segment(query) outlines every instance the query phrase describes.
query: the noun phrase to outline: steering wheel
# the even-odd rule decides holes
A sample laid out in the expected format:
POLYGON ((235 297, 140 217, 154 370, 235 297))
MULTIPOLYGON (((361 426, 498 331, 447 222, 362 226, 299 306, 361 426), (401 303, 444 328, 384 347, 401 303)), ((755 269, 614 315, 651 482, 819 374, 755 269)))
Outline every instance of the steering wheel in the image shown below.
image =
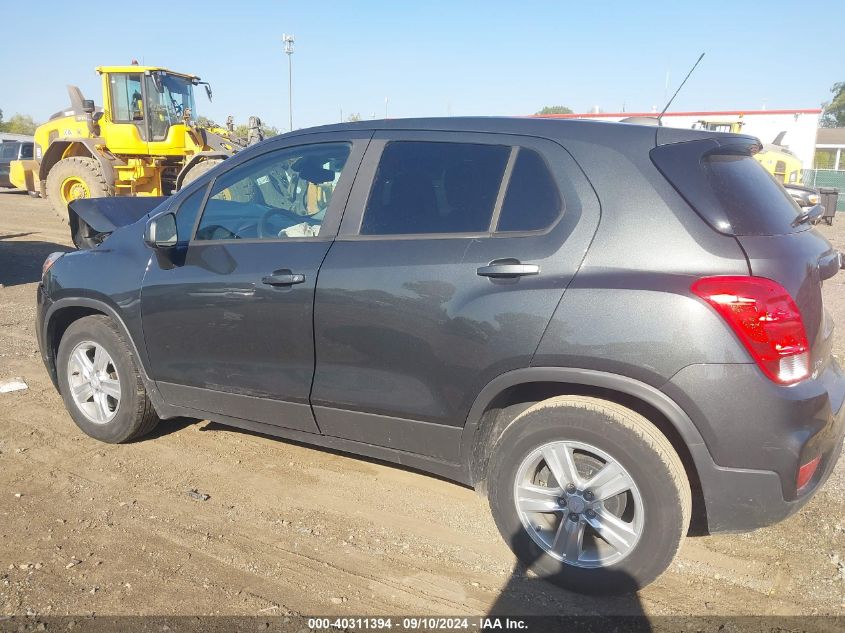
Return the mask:
POLYGON ((259 238, 273 238, 278 237, 279 232, 283 229, 303 222, 304 218, 290 211, 279 208, 271 208, 263 214, 259 221, 257 227, 259 238), (291 224, 279 228, 275 228, 270 224, 270 218, 277 217, 291 221, 291 224))

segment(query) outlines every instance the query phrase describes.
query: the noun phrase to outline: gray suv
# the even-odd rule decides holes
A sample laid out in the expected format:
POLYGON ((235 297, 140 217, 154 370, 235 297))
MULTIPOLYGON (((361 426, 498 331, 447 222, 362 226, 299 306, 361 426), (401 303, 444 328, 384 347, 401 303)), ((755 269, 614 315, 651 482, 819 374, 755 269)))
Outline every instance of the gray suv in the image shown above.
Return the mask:
POLYGON ((755 529, 796 512, 830 475, 842 447, 845 380, 831 353, 833 325, 823 306, 821 284, 840 270, 840 255, 807 222, 790 197, 752 157, 760 142, 749 136, 626 124, 532 119, 454 118, 373 122, 320 127, 275 137, 232 156, 170 198, 80 200, 70 204, 70 228, 80 251, 49 256, 38 292, 37 329, 42 357, 73 419, 86 434, 106 442, 135 441, 164 419, 187 415, 429 471, 485 492, 500 532, 520 559, 542 576, 573 590, 594 593, 631 591, 650 583, 670 565, 693 519, 710 532, 755 529))

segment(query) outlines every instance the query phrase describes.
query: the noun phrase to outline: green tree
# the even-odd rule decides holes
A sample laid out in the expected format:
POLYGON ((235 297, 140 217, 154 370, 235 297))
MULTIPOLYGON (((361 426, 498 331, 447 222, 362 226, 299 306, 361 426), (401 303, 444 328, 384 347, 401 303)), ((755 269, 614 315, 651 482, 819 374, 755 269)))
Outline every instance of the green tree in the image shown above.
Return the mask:
POLYGON ((0 111, 0 132, 4 131, 3 112, 1 108, 0 111))
POLYGON ((558 105, 556 106, 545 106, 539 111, 534 114, 538 115, 559 114, 572 114, 573 110, 565 106, 558 105))
POLYGON ((348 116, 347 121, 350 122, 357 122, 361 121, 361 117, 360 113, 352 113, 348 116))
POLYGON ((831 89, 831 93, 834 95, 831 102, 821 104, 824 110, 819 124, 824 127, 845 127, 845 81, 835 83, 831 89))
POLYGON ((3 123, 3 131, 10 133, 28 135, 32 135, 39 124, 34 121, 32 117, 28 115, 14 114, 9 120, 8 122, 3 123))

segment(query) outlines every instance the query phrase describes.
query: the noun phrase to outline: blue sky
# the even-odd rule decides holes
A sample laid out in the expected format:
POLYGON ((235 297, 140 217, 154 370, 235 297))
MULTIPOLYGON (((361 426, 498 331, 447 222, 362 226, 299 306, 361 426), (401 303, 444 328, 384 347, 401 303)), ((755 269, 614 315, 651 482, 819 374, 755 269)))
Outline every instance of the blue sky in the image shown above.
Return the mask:
POLYGON ((281 39, 284 32, 296 34, 294 65, 294 127, 333 122, 356 111, 366 118, 384 116, 387 97, 389 117, 530 114, 545 105, 563 104, 581 113, 597 105, 606 111, 647 111, 664 101, 667 69, 672 92, 702 50, 706 58, 673 105, 673 110, 812 108, 829 99, 832 83, 845 80, 840 32, 845 20, 845 3, 838 0, 754 3, 710 1, 693 3, 539 2, 308 1, 160 2, 124 3, 89 1, 82 4, 50 1, 20 9, 20 28, 5 29, 0 42, 0 106, 7 120, 14 112, 27 113, 42 121, 68 103, 65 84, 74 83, 100 104, 96 65, 128 63, 133 59, 199 75, 214 86, 213 104, 200 92, 197 97, 198 112, 221 122, 231 113, 241 122, 252 113, 285 130, 288 123, 288 77, 281 39), (830 36, 822 36, 828 25, 835 25, 830 36))

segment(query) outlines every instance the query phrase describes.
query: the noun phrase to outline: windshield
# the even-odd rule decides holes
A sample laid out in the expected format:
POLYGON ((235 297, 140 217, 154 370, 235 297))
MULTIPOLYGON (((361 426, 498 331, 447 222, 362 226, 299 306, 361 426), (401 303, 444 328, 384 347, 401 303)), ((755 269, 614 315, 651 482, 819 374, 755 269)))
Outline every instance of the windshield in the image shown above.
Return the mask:
POLYGON ((14 142, 4 142, 0 144, 0 159, 13 160, 17 158, 18 150, 18 143, 14 142))
POLYGON ((193 93, 193 84, 189 79, 161 72, 157 72, 146 77, 148 108, 153 140, 164 140, 170 125, 182 122, 186 113, 190 112, 190 118, 195 120, 196 114, 193 93))

